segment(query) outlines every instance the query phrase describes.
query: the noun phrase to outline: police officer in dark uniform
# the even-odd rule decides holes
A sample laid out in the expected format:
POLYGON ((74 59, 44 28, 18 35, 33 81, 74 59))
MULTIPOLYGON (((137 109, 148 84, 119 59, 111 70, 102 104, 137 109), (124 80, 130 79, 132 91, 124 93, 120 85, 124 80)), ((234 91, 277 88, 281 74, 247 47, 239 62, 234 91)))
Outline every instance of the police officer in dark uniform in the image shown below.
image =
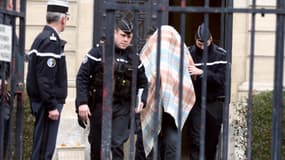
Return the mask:
MULTIPOLYGON (((136 89, 143 88, 144 90, 141 98, 141 102, 137 111, 140 112, 145 104, 147 96, 147 79, 145 75, 145 71, 143 66, 140 62, 139 57, 130 46, 132 38, 133 25, 129 20, 122 18, 116 22, 114 34, 115 51, 114 64, 114 80, 115 86, 113 95, 112 112, 112 129, 111 140, 112 160, 124 160, 123 144, 127 141, 129 133, 128 131, 130 118, 132 73, 133 69, 137 69, 137 84, 136 89), (133 66, 136 60, 140 63, 136 66, 133 66)), ((91 147, 91 160, 100 160, 101 140, 102 109, 102 97, 103 77, 102 46, 98 45, 97 47, 91 49, 84 59, 77 74, 76 85, 77 92, 76 97, 76 110, 78 114, 79 123, 84 129, 86 120, 90 119, 90 127, 89 140, 91 147)))
POLYGON ((59 34, 61 32, 65 29, 66 23, 68 19, 67 14, 68 8, 68 4, 67 0, 48 0, 46 20, 47 24, 42 31, 35 39, 28 54, 28 61, 29 63, 27 77, 27 90, 30 102, 32 113, 35 117, 35 122, 32 153, 31 160, 51 160, 55 149, 57 134, 59 125, 60 115, 63 105, 67 96, 67 80, 66 61, 64 51, 64 46, 66 42, 60 39, 59 34))
POLYGON ((195 45, 190 46, 189 50, 194 61, 196 65, 189 66, 188 70, 192 76, 196 97, 196 102, 194 106, 189 115, 188 121, 189 123, 190 152, 190 160, 199 160, 200 144, 201 118, 201 105, 202 77, 207 76, 206 104, 206 123, 205 130, 206 128, 205 141, 205 160, 214 160, 216 153, 216 149, 218 142, 222 121, 222 115, 223 111, 224 99, 225 94, 224 91, 226 68, 227 61, 226 60, 226 51, 212 42, 212 38, 211 34, 203 22, 198 28, 195 37, 195 45), (205 47, 203 40, 207 40, 208 51, 207 68, 207 75, 203 72, 203 51, 205 47))

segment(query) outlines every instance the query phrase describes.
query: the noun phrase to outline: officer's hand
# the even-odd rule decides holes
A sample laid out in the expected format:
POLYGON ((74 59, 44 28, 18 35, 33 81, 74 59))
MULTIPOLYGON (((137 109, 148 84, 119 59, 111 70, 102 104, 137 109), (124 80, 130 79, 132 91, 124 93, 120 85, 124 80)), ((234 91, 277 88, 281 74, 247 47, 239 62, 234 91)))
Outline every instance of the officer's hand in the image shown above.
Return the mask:
POLYGON ((83 120, 78 114, 77 121, 78 119, 78 124, 83 128, 85 129, 87 124, 87 120, 83 120))
POLYGON ((89 117, 90 115, 91 117, 91 113, 87 104, 82 104, 84 105, 80 105, 78 109, 78 113, 80 117, 82 120, 86 120, 87 121, 89 117))
POLYGON ((49 111, 48 114, 49 112, 48 117, 52 120, 58 120, 60 115, 58 110, 56 109, 49 111))
POLYGON ((143 102, 139 102, 141 103, 138 105, 139 106, 135 108, 135 113, 139 113, 143 110, 144 104, 143 102))
POLYGON ((189 70, 190 75, 202 75, 203 74, 203 70, 198 68, 197 67, 193 65, 189 65, 188 68, 188 72, 189 70))

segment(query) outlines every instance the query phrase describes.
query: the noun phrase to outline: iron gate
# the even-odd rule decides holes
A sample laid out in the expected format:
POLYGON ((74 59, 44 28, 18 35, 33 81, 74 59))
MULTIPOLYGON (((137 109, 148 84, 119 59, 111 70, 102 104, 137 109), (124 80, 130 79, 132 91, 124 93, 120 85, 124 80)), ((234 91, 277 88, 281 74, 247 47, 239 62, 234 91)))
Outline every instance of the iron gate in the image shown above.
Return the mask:
MULTIPOLYGON (((219 0, 221 6, 215 7, 210 6, 210 0, 204 0, 203 6, 195 6, 187 5, 188 1, 184 0, 178 0, 174 2, 180 5, 173 6, 168 4, 174 1, 162 0, 109 0, 107 1, 95 0, 94 7, 94 24, 93 45, 95 46, 100 39, 104 37, 106 46, 113 46, 113 35, 108 33, 113 33, 114 26, 109 24, 113 24, 118 15, 118 11, 125 11, 132 12, 135 25, 134 39, 133 44, 138 52, 140 47, 144 42, 146 32, 149 26, 160 26, 163 24, 168 24, 168 18, 170 13, 179 13, 180 17, 174 17, 180 20, 180 28, 176 28, 181 34, 183 42, 185 40, 186 24, 186 15, 192 13, 197 13, 203 16, 204 23, 209 27, 209 16, 216 14, 220 14, 220 45, 227 50, 228 55, 227 59, 229 63, 232 59, 233 19, 233 14, 237 13, 250 14, 252 18, 251 24, 250 57, 249 85, 248 104, 248 127, 247 159, 251 159, 252 121, 252 102, 253 80, 254 58, 255 30, 255 20, 257 14, 275 14, 277 18, 276 21, 276 31, 275 58, 274 76, 273 113, 273 121, 271 153, 271 159, 277 160, 281 159, 281 127, 283 101, 282 101, 284 53, 284 26, 285 4, 284 0, 276 0, 276 8, 272 9, 256 8, 256 0, 252 0, 252 8, 234 8, 234 0, 219 0)), ((104 99, 104 111, 112 111, 112 106, 111 102, 112 96, 112 86, 113 80, 107 78, 112 76, 112 70, 111 66, 113 57, 113 47, 105 47, 104 58, 105 62, 104 89, 106 92, 104 99)), ((229 124, 229 111, 231 80, 231 62, 227 67, 225 90, 226 95, 224 109, 222 142, 228 142, 229 124)), ((111 122, 112 112, 103 112, 102 147, 102 153, 103 159, 110 159, 110 152, 111 122)), ((228 159, 228 143, 222 143, 220 159, 228 159)), ((134 132, 130 133, 130 159, 134 159, 134 132)), ((134 115, 132 115, 131 131, 134 127, 134 115)), ((205 140, 204 137, 200 140, 203 149, 205 140)), ((157 155, 157 143, 153 154, 157 155)), ((205 98, 205 92, 201 98, 205 98)), ((205 124, 205 116, 202 121, 205 124)), ((178 142, 181 143, 181 135, 178 142)), ((206 157, 200 157, 201 160, 206 157)), ((180 159, 181 155, 177 157, 180 159)))
POLYGON ((1 96, 1 104, 0 111, 1 115, 0 120, 0 159, 13 159, 22 160, 22 148, 23 110, 23 99, 24 77, 24 67, 25 33, 25 28, 26 0, 1 0, 0 2, 1 6, 0 11, 0 23, 6 26, 10 26, 12 30, 11 34, 12 40, 10 45, 12 53, 10 62, 5 62, 1 60, 1 68, 2 86, 1 95, 6 95, 4 90, 9 90, 10 97, 7 103, 12 107, 9 107, 9 119, 4 120, 4 108, 3 104, 5 100, 5 96, 1 96), (10 73, 10 77, 8 82, 9 86, 5 86, 3 82, 6 78, 6 69, 8 69, 10 73), (10 2, 10 6, 6 7, 10 2), (10 65, 3 65, 7 63, 10 65), (13 103, 15 99, 16 104, 13 103), (16 107, 14 111, 14 106, 16 107), (11 7, 11 3, 13 4, 11 7))

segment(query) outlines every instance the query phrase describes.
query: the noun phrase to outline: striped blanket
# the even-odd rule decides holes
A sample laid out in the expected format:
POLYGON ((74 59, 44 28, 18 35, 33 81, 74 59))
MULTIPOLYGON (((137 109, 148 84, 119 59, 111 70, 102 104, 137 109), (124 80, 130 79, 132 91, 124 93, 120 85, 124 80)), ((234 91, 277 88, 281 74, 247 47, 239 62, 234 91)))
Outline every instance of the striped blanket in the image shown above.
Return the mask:
MULTIPOLYGON (((160 91, 159 108, 157 109, 155 105, 156 66, 157 48, 157 42, 158 32, 156 31, 150 38, 143 48, 141 52, 141 60, 145 68, 147 77, 149 82, 149 90, 147 104, 141 114, 141 118, 143 137, 145 152, 147 156, 152 149, 154 144, 154 139, 155 133, 158 133, 160 132, 161 126, 161 122, 162 112, 166 112, 170 114, 175 120, 176 125, 178 128, 179 96, 179 70, 180 58, 181 38, 178 32, 172 27, 164 24, 161 28, 161 48, 160 71, 160 80, 161 86, 160 91), (154 120, 156 115, 159 115, 158 122, 158 132, 155 129, 155 124, 156 125, 154 120), (155 112, 158 110, 158 113, 155 112)), ((190 75, 187 69, 187 66, 194 63, 185 44, 184 45, 183 89, 182 110, 181 131, 189 113, 195 102, 195 94, 190 75)))

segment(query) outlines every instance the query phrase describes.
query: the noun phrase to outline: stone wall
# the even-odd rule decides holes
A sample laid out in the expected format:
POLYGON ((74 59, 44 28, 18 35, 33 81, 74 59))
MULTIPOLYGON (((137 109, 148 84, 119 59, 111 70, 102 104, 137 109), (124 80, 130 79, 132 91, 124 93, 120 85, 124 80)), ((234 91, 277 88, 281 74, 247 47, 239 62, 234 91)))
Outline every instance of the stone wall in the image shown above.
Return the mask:
MULTIPOLYGON (((86 155, 75 154, 79 156, 69 156, 75 153, 84 152, 86 146, 85 131, 78 126, 75 111, 74 98, 75 100, 75 80, 76 74, 82 59, 84 55, 88 52, 92 45, 93 25, 93 0, 69 0, 70 7, 69 10, 70 18, 67 24, 65 31, 60 34, 61 38, 68 42, 65 48, 65 52, 67 60, 68 82, 68 94, 67 101, 62 112, 57 144, 58 151, 55 155, 55 160, 60 156, 60 160, 64 160, 62 155, 69 155, 68 160, 73 160, 69 158, 72 157, 78 160, 86 155)), ((46 23, 45 17, 47 0, 27 0, 26 41, 26 51, 28 51, 34 39, 37 35, 43 28, 46 23)), ((88 155, 90 153, 85 153, 88 155)))

